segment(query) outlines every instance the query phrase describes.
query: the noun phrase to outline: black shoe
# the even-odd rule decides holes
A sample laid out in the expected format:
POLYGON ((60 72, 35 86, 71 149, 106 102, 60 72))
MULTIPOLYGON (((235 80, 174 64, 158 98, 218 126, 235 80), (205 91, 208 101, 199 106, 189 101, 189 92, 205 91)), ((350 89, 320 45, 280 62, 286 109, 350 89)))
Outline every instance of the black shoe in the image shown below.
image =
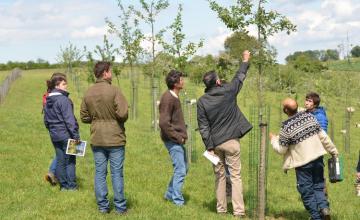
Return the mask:
POLYGON ((330 209, 328 208, 324 208, 320 210, 322 218, 324 220, 331 220, 330 215, 330 209))

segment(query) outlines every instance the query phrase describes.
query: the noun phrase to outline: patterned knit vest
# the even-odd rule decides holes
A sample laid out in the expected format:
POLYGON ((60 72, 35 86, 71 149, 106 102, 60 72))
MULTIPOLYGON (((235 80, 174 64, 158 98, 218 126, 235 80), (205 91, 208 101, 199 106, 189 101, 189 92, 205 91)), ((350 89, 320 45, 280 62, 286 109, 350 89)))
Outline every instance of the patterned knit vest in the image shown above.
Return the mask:
POLYGON ((279 136, 279 141, 282 146, 286 146, 295 145, 314 135, 318 134, 320 132, 321 128, 320 126, 312 114, 305 112, 299 112, 282 123, 282 127, 279 136))

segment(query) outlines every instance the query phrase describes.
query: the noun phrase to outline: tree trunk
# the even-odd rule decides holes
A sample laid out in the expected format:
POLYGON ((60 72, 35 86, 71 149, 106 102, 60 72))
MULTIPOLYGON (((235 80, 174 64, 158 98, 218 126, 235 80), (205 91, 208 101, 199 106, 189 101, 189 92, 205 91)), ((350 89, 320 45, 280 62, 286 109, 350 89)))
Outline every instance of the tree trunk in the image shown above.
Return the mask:
POLYGON ((261 140, 260 145, 260 161, 259 165, 258 190, 258 219, 261 220, 265 220, 266 199, 266 148, 266 144, 267 138, 266 134, 267 128, 267 124, 265 123, 260 123, 261 140))

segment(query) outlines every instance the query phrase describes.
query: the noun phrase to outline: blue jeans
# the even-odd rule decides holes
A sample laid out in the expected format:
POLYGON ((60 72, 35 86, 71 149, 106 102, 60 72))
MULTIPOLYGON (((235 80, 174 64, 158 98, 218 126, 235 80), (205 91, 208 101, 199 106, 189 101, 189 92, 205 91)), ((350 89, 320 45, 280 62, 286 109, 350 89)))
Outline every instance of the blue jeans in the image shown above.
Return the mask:
POLYGON ((60 186, 61 189, 66 189, 64 190, 71 189, 69 190, 75 189, 77 188, 76 177, 76 172, 75 168, 76 164, 76 156, 72 155, 66 155, 67 140, 57 142, 53 142, 54 147, 55 147, 57 163, 56 161, 56 169, 55 174, 58 179, 60 186))
POLYGON ((321 218, 319 210, 325 208, 329 208, 329 204, 326 198, 324 191, 325 184, 324 175, 324 167, 323 158, 322 156, 311 162, 295 169, 296 170, 297 186, 298 190, 301 195, 302 200, 305 207, 310 214, 313 220, 320 220, 321 218))
POLYGON ((124 186, 123 165, 125 157, 125 146, 111 147, 105 147, 93 146, 92 149, 94 155, 95 167, 95 193, 98 206, 100 211, 108 211, 110 206, 109 205, 109 200, 107 199, 108 191, 106 180, 107 172, 107 166, 109 160, 110 162, 111 177, 114 194, 114 204, 116 211, 121 213, 126 211, 126 201, 124 193, 124 186))
POLYGON ((188 170, 185 149, 182 145, 169 141, 170 142, 165 142, 165 145, 171 157, 174 170, 173 175, 168 185, 167 191, 166 191, 165 195, 165 199, 169 200, 176 204, 177 205, 183 205, 184 203, 184 199, 181 191, 183 186, 185 177, 187 173, 187 168, 188 170))
POLYGON ((55 176, 56 171, 57 161, 56 155, 55 155, 49 168, 49 172, 53 173, 55 176))

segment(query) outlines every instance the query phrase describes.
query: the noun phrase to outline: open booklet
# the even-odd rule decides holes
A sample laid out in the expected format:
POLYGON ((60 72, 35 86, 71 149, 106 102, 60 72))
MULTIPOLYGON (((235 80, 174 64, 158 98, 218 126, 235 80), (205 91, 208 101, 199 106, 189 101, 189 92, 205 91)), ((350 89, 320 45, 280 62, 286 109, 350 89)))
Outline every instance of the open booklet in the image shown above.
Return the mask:
POLYGON ((219 157, 210 153, 206 150, 203 154, 203 156, 207 158, 209 161, 215 165, 216 165, 218 164, 220 160, 219 157))
POLYGON ((86 141, 80 141, 80 144, 76 144, 76 140, 74 139, 68 139, 67 147, 66 150, 66 154, 79 156, 83 156, 85 155, 86 145, 86 141))

